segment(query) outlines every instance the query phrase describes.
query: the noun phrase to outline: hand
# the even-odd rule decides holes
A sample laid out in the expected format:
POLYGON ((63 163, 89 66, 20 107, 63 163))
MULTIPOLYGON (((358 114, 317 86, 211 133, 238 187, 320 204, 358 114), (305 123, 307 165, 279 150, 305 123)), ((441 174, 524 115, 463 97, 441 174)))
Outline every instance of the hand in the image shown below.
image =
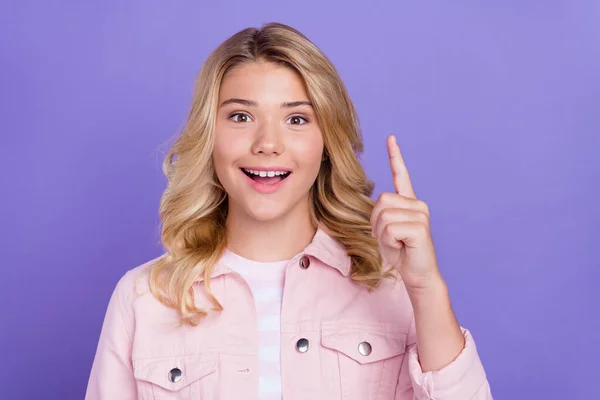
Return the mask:
POLYGON ((430 229, 430 218, 429 209, 426 203, 417 199, 410 180, 409 174, 394 136, 390 135, 387 141, 390 165, 396 193, 381 193, 372 211, 371 217, 372 233, 378 240, 380 252, 383 258, 385 267, 392 266, 398 271, 408 290, 416 290, 427 289, 437 286, 443 281, 437 265, 437 261, 430 229))

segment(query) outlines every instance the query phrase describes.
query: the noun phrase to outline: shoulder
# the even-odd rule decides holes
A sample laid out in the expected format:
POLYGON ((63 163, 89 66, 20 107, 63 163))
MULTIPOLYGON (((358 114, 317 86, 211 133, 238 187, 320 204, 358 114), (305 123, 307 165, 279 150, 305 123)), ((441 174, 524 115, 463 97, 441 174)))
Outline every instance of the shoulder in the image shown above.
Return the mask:
POLYGON ((137 300, 138 299, 146 295, 151 295, 150 290, 149 278, 151 269, 154 264, 165 257, 166 253, 149 260, 125 272, 124 274, 117 283, 113 294, 119 299, 119 303, 126 309, 130 309, 137 300))
POLYGON ((413 316, 413 308, 404 282, 394 271, 391 277, 382 278, 377 287, 370 289, 349 278, 340 278, 336 280, 319 282, 317 289, 326 286, 324 290, 315 292, 322 295, 312 300, 315 307, 326 309, 333 306, 335 315, 349 319, 382 323, 396 324, 405 327, 407 331, 413 316), (330 292, 336 295, 330 296, 330 292))

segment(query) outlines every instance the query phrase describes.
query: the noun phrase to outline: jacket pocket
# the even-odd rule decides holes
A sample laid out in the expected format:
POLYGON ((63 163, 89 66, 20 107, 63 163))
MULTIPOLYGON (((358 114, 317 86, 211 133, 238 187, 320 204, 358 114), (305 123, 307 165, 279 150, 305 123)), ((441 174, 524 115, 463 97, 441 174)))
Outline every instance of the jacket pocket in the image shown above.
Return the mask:
POLYGON ((133 364, 138 392, 138 399, 149 400, 174 400, 212 398, 207 396, 215 390, 217 386, 216 368, 217 362, 217 355, 213 353, 143 359, 134 360, 133 364))
POLYGON ((333 351, 332 355, 337 356, 337 364, 339 368, 339 380, 342 399, 379 400, 393 399, 406 347, 407 335, 400 325, 380 323, 362 323, 332 322, 322 324, 321 337, 322 346, 333 351))

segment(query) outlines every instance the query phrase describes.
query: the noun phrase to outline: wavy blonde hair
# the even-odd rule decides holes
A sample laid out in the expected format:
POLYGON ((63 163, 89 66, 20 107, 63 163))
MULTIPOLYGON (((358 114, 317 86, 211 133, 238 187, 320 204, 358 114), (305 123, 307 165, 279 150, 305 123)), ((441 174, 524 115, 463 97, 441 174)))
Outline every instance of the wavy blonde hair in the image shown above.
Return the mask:
POLYGON ((163 171, 169 183, 160 200, 161 239, 167 253, 153 264, 150 271, 150 290, 159 301, 178 312, 181 323, 196 326, 209 310, 196 308, 193 287, 201 276, 214 310, 221 311, 222 307, 210 290, 210 277, 226 245, 225 220, 227 216, 227 194, 219 182, 215 172, 212 157, 219 90, 225 74, 232 68, 245 63, 270 62, 286 66, 296 71, 304 81, 309 98, 312 103, 323 135, 325 156, 310 195, 312 205, 311 218, 314 226, 319 226, 345 246, 352 261, 351 279, 371 289, 375 288, 385 276, 391 276, 391 271, 382 271, 382 262, 376 239, 371 236, 370 216, 374 203, 372 199, 373 184, 367 178, 357 156, 364 150, 356 112, 343 83, 334 66, 316 46, 297 30, 279 23, 269 23, 260 29, 252 28, 245 29, 230 37, 211 53, 200 71, 196 82, 191 110, 181 134, 170 148, 163 163, 163 171))

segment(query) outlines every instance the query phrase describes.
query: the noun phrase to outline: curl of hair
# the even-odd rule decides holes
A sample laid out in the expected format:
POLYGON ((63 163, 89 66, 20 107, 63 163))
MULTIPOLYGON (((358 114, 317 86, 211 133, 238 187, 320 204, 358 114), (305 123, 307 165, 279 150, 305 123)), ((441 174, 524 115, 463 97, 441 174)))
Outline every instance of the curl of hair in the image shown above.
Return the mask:
POLYGON ((370 216, 374 203, 371 197, 374 185, 367 178, 358 158, 363 149, 362 137, 356 112, 343 83, 334 66, 318 48, 300 32, 284 24, 270 23, 260 29, 250 28, 242 30, 225 41, 211 53, 199 73, 195 85, 193 99, 187 120, 181 134, 169 149, 163 163, 163 171, 169 183, 160 200, 161 241, 166 251, 165 256, 158 259, 150 268, 150 290, 160 302, 178 312, 181 324, 197 326, 210 310, 198 308, 195 303, 193 286, 201 277, 214 310, 219 311, 223 309, 210 290, 210 277, 226 246, 225 220, 227 215, 227 194, 219 182, 214 169, 212 155, 219 88, 226 73, 234 67, 253 62, 271 62, 291 68, 302 78, 316 114, 323 135, 325 156, 318 176, 310 194, 313 206, 311 217, 313 224, 320 227, 344 245, 352 261, 351 279, 371 289, 375 289, 383 278, 392 276, 391 270, 384 271, 376 239, 371 236, 370 216))

